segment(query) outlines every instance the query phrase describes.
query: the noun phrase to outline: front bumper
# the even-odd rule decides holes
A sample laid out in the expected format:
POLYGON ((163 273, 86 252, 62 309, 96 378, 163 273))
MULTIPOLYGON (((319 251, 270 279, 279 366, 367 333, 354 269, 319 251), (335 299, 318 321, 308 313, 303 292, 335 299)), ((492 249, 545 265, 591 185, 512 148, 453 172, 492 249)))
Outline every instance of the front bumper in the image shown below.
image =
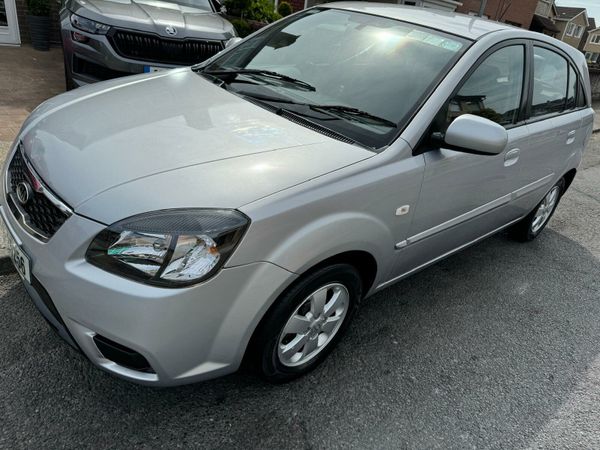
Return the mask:
POLYGON ((256 326, 272 302, 294 278, 294 274, 268 262, 261 262, 222 269, 216 276, 201 284, 184 289, 168 289, 149 286, 110 274, 87 263, 84 257, 87 246, 104 225, 75 214, 70 217, 47 243, 40 242, 23 230, 8 208, 2 194, 0 213, 13 237, 31 259, 32 286, 26 283, 26 288, 39 310, 66 341, 78 348, 97 366, 120 377, 143 384, 166 386, 190 383, 234 372, 240 365, 248 342, 256 326), (98 335, 143 355, 152 370, 134 370, 109 359, 100 350, 94 338, 98 335))

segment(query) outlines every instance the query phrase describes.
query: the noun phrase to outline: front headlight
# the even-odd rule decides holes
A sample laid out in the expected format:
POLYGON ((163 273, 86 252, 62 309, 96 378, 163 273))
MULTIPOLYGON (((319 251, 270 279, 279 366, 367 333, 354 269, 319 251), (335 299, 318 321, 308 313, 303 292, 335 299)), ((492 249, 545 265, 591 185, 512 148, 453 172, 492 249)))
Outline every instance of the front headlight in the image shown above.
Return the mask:
POLYGON ((187 286, 205 280, 215 274, 230 256, 243 235, 249 223, 249 219, 240 212, 232 210, 202 209, 188 209, 184 210, 166 210, 138 215, 116 223, 99 233, 90 245, 86 253, 87 262, 115 274, 150 284, 168 287, 178 287, 187 286))
POLYGON ((96 34, 106 34, 109 30, 111 26, 104 24, 100 23, 93 20, 82 17, 75 14, 71 14, 70 19, 72 26, 78 29, 89 33, 96 34))

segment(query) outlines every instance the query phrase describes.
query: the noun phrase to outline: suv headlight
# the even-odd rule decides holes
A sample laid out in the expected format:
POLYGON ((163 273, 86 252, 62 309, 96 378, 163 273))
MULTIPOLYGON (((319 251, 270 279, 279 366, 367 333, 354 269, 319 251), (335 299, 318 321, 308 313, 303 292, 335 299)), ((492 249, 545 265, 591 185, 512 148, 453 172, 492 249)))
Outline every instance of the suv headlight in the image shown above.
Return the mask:
POLYGON ((206 280, 216 273, 229 257, 241 239, 249 223, 249 219, 240 212, 232 210, 204 209, 187 209, 185 210, 167 210, 137 215, 116 223, 99 233, 91 243, 86 253, 86 258, 89 263, 115 274, 149 284, 167 287, 180 287, 187 286, 206 280))
POLYGON ((106 34, 109 30, 111 26, 104 24, 100 23, 93 20, 82 17, 75 14, 71 14, 70 19, 72 26, 78 29, 89 33, 96 34, 106 34))

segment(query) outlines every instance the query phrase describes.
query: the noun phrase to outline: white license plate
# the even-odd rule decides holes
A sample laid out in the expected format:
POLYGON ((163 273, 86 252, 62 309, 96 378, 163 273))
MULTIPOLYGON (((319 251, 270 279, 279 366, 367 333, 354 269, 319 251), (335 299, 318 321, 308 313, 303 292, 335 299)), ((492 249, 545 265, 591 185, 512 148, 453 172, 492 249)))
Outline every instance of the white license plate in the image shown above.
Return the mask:
POLYGON ((9 254, 18 274, 22 277, 21 278, 31 284, 30 260, 24 251, 17 244, 12 236, 3 220, 0 220, 3 230, 8 241, 8 247, 9 254))
POLYGON ((169 68, 152 66, 144 66, 144 73, 149 73, 160 72, 164 71, 169 70, 169 68))

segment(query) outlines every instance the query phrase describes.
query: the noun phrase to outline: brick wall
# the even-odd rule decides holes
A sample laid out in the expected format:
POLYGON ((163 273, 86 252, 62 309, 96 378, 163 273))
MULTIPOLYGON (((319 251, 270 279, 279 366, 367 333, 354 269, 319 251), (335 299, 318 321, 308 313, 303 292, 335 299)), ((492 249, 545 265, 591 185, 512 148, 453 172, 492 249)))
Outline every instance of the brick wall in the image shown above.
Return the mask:
MULTIPOLYGON (((26 0, 15 0, 21 40, 22 43, 30 43, 29 27, 26 16, 27 16, 27 11, 26 0)), ((60 8, 60 4, 54 0, 50 0, 51 4, 51 9, 52 28, 50 38, 51 43, 55 45, 60 45, 60 29, 58 12, 60 8)))
POLYGON ((300 11, 300 10, 304 9, 304 0, 285 0, 291 5, 294 12, 300 11))
MULTIPOLYGON (((535 11, 537 6, 538 0, 488 0, 484 14, 493 20, 510 23, 514 25, 518 25, 523 28, 529 29, 535 11)), ((478 12, 481 4, 481 0, 461 0, 463 6, 458 6, 456 11, 461 13, 478 12)))

